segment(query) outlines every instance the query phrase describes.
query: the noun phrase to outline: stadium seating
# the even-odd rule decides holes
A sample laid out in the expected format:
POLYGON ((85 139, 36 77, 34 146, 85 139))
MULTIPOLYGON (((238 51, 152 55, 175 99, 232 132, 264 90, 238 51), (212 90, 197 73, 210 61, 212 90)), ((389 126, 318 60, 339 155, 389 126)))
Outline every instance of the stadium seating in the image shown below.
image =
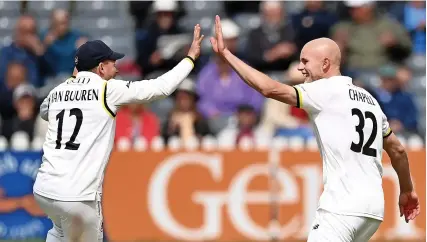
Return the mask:
POLYGON ((15 25, 18 18, 16 16, 14 17, 12 16, 10 17, 3 15, 0 14, 0 47, 5 46, 11 43, 14 29, 13 29, 15 25))
POLYGON ((122 16, 123 14, 123 5, 127 5, 127 2, 115 1, 77 1, 76 4, 76 11, 73 12, 73 15, 81 17, 93 17, 114 16, 118 16, 116 15, 122 16))
POLYGON ((19 1, 0 1, 0 16, 3 17, 14 17, 19 16, 21 9, 21 2, 19 1))
POLYGON ((36 17, 50 17, 52 10, 57 9, 62 9, 69 10, 70 8, 70 2, 68 1, 28 1, 28 5, 27 8, 29 13, 36 17))

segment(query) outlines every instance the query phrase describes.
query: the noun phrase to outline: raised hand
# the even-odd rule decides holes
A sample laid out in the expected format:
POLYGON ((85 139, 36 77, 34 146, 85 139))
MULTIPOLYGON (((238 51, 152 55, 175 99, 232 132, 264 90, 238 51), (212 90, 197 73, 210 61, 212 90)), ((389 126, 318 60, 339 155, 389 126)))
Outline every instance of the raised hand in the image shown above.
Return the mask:
POLYGON ((222 55, 226 49, 225 45, 224 44, 222 30, 220 18, 217 14, 216 16, 215 21, 215 37, 211 37, 210 40, 213 49, 216 54, 222 55))
POLYGON ((201 35, 201 28, 199 24, 197 24, 194 28, 193 42, 192 43, 187 55, 195 60, 200 56, 201 48, 201 43, 204 37, 204 35, 201 35))
POLYGON ((418 197, 416 193, 414 192, 406 192, 408 193, 404 193, 400 194, 399 201, 400 217, 404 216, 407 223, 410 221, 408 220, 413 220, 419 215, 420 211, 420 206, 418 197))

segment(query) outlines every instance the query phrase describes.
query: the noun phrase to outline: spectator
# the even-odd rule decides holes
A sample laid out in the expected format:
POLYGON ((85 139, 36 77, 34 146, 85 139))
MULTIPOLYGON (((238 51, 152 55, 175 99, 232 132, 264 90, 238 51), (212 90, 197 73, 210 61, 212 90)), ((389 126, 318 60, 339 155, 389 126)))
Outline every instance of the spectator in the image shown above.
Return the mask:
MULTIPOLYGON (((151 20, 152 16, 152 15, 150 11, 153 7, 153 1, 129 1, 129 10, 135 21, 135 28, 137 29, 141 29, 147 27, 151 20)), ((178 10, 174 13, 176 13, 177 20, 178 19, 185 15, 185 11, 183 7, 183 2, 179 0, 178 5, 178 10)))
POLYGON ((235 127, 228 127, 221 131, 218 135, 218 139, 221 140, 225 138, 235 140, 236 144, 239 144, 242 139, 246 137, 250 139, 254 142, 263 134, 260 129, 258 129, 257 125, 258 121, 258 117, 257 113, 254 108, 250 105, 243 104, 238 106, 237 111, 237 123, 235 127))
MULTIPOLYGON (((238 106, 242 104, 249 104, 254 107, 257 112, 259 112, 263 103, 263 96, 246 84, 230 66, 217 56, 214 56, 200 72, 198 76, 197 85, 197 91, 200 96, 200 101, 198 107, 203 116, 208 119, 211 128, 214 133, 218 132, 228 124, 229 118, 233 116, 236 111, 238 106)), ((230 20, 224 19, 222 23, 224 42, 231 52, 236 52, 237 48, 237 38, 239 35, 239 29, 237 25, 230 20)))
POLYGON ((37 108, 36 104, 35 91, 34 87, 29 84, 21 84, 14 90, 13 95, 13 104, 16 111, 16 115, 12 118, 10 122, 3 123, 2 131, 2 135, 6 137, 9 141, 13 133, 19 131, 23 131, 28 134, 31 141, 33 139, 34 127, 35 121, 37 117, 37 108))
MULTIPOLYGON (((272 99, 267 99, 265 103, 264 113, 260 125, 264 133, 270 137, 275 136, 282 136, 286 137, 297 136, 308 138, 313 136, 313 132, 310 126, 307 113, 303 110, 272 99)), ((304 82, 304 76, 297 69, 299 63, 293 63, 286 72, 285 79, 290 85, 296 85, 304 82)))
POLYGON ((374 11, 375 7, 374 3, 368 0, 352 0, 345 3, 350 7, 351 20, 337 23, 332 30, 332 35, 336 42, 340 45, 342 53, 346 60, 345 64, 352 70, 367 71, 375 71, 381 66, 391 61, 399 62, 406 58, 410 53, 411 49, 411 41, 406 31, 403 26, 389 18, 377 15, 374 11))
POLYGON ((292 22, 296 32, 296 42, 299 50, 301 50, 304 45, 311 40, 323 37, 328 37, 331 27, 336 23, 338 19, 336 15, 330 12, 325 9, 323 1, 315 1, 311 0, 305 2, 305 6, 302 12, 295 14, 292 18, 292 22))
POLYGON ((178 53, 171 57, 164 56, 160 48, 159 50, 158 42, 160 37, 177 35, 183 32, 178 28, 176 18, 176 12, 178 9, 178 3, 172 0, 164 1, 158 0, 153 3, 153 9, 156 15, 155 18, 155 22, 150 25, 147 30, 144 30, 138 34, 137 45, 136 47, 137 51, 137 64, 141 67, 144 77, 155 71, 169 70, 181 61, 185 54, 181 53, 178 53))
POLYGON ((74 58, 77 48, 87 41, 87 38, 82 36, 79 32, 70 29, 70 23, 69 14, 66 10, 59 9, 52 11, 50 28, 43 31, 41 38, 46 49, 45 55, 45 59, 48 65, 49 65, 50 75, 55 76, 63 74, 66 75, 71 75, 74 68, 74 58))
POLYGON ((397 71, 396 76, 399 82, 399 85, 403 88, 407 88, 408 84, 413 77, 413 75, 410 69, 406 66, 400 66, 397 71))
POLYGON ((211 132, 208 124, 202 116, 196 109, 196 105, 199 97, 195 91, 195 85, 193 81, 189 79, 185 79, 181 84, 173 95, 175 99, 175 106, 170 113, 168 118, 162 130, 162 135, 166 141, 166 143, 171 136, 178 136, 183 142, 194 137, 200 138, 207 135, 211 134, 211 132))
POLYGON ((6 74, 5 82, 5 86, 1 89, 0 96, 0 115, 2 118, 2 129, 1 133, 7 133, 9 128, 10 128, 14 121, 14 117, 16 116, 16 112, 13 99, 13 95, 14 91, 19 85, 24 84, 27 80, 27 71, 24 65, 20 64, 21 63, 10 62, 7 67, 6 74))
POLYGON ((3 48, 0 52, 0 85, 4 86, 7 69, 10 62, 19 62, 24 65, 27 70, 28 80, 33 86, 39 87, 43 84, 41 76, 41 68, 43 64, 42 59, 45 50, 43 45, 37 35, 36 23, 33 17, 26 15, 19 18, 15 27, 14 38, 12 44, 3 48))
POLYGON ((390 65, 380 67, 379 74, 381 78, 381 86, 375 90, 377 99, 389 121, 391 129, 396 133, 411 132, 417 132, 417 120, 418 118, 417 109, 411 95, 403 89, 400 82, 397 77, 397 67, 390 65))
POLYGON ((413 43, 413 51, 418 54, 422 54, 425 55, 426 51, 426 10, 425 1, 411 1, 409 2, 396 2, 391 10, 391 14, 399 21, 404 25, 409 32, 413 43))
POLYGON ((263 1, 260 6, 260 10, 263 22, 259 28, 253 30, 249 33, 248 42, 246 48, 246 56, 249 63, 255 68, 264 71, 281 71, 287 68, 295 56, 297 49, 295 43, 295 32, 291 23, 286 22, 284 18, 284 6, 282 2, 276 1, 263 1))
POLYGON ((160 135, 160 126, 159 121, 155 114, 146 108, 144 104, 130 104, 120 110, 117 115, 116 120, 116 140, 125 137, 131 140, 133 144, 134 140, 140 137, 145 138, 147 142, 151 142, 152 138, 160 135))
POLYGON ((14 62, 10 62, 7 67, 6 76, 6 88, 9 90, 13 90, 21 84, 25 83, 27 80, 27 70, 23 64, 22 63, 14 62))

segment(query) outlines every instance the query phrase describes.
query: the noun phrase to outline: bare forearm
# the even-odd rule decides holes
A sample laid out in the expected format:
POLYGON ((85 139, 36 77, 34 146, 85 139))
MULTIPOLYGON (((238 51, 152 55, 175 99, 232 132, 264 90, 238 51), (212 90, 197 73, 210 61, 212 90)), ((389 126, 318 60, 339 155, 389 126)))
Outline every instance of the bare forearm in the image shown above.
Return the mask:
POLYGON ((226 50, 224 54, 224 58, 230 65, 238 74, 241 78, 244 81, 250 86, 258 91, 264 95, 270 92, 276 87, 278 83, 266 75, 259 71, 253 68, 242 61, 230 52, 231 51, 226 50))
POLYGON ((402 151, 393 152, 389 154, 391 161, 392 165, 398 176, 401 193, 413 191, 413 186, 410 173, 408 158, 406 153, 404 150, 402 151))

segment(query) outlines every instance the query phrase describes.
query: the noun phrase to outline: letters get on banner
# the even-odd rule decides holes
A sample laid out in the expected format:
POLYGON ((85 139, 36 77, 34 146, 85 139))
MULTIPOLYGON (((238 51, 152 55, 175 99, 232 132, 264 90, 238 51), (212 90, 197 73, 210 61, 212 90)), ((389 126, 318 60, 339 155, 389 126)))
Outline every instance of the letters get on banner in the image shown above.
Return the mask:
MULTIPOLYGON (((113 241, 204 241, 208 240, 223 241, 268 241, 273 236, 282 240, 306 240, 308 233, 311 229, 322 187, 322 164, 319 152, 284 152, 274 155, 266 151, 255 151, 245 152, 236 150, 227 152, 123 152, 113 152, 104 181, 103 204, 106 235, 113 241), (280 184, 277 192, 273 192, 272 184, 280 184), (273 183, 271 177, 275 178, 273 183)), ((397 177, 385 153, 383 162, 383 185, 385 196, 385 216, 384 221, 374 236, 373 241, 401 240, 406 241, 425 241, 426 224, 425 181, 426 156, 424 150, 408 152, 414 184, 420 198, 422 212, 416 220, 406 224, 403 218, 399 218, 398 203, 399 187, 397 177)))
POLYGON ((0 240, 19 240, 31 238, 45 238, 48 231, 52 227, 52 223, 45 215, 35 202, 33 194, 33 186, 36 175, 41 163, 41 152, 0 152, 0 240))

